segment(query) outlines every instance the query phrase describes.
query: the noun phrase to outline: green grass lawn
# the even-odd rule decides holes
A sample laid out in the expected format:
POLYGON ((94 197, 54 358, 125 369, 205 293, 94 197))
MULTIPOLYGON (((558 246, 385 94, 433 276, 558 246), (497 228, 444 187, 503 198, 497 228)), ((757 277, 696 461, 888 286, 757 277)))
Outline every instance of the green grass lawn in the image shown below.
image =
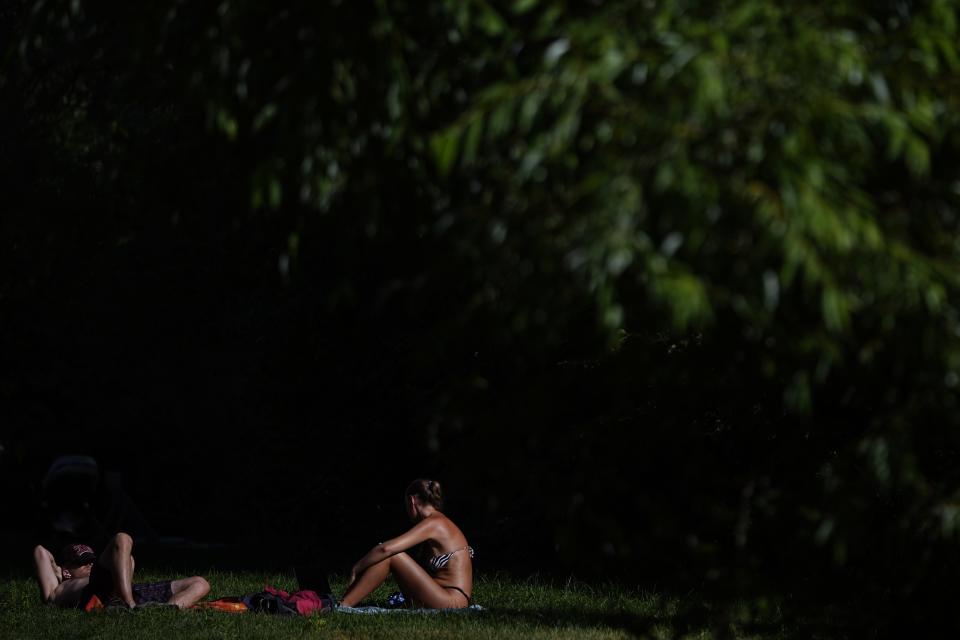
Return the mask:
MULTIPOLYGON (((785 638, 795 635, 782 620, 777 607, 764 601, 716 608, 696 597, 668 598, 654 594, 632 592, 622 587, 573 584, 554 586, 537 579, 519 580, 499 575, 476 580, 474 599, 485 611, 453 614, 362 616, 334 612, 310 617, 234 614, 211 611, 152 609, 136 611, 108 611, 90 614, 40 604, 34 581, 23 577, 0 579, 0 638, 149 638, 153 639, 226 638, 387 638, 425 640, 432 638, 574 638, 597 639, 628 638, 785 638)), ((206 574, 212 588, 210 598, 256 592, 266 584, 290 590, 294 585, 289 577, 254 573, 215 572, 206 574)), ((371 602, 382 604, 395 586, 387 584, 371 596, 371 602)), ((137 578, 146 582, 165 578, 163 574, 145 573, 137 578)), ((342 580, 334 580, 333 589, 343 588, 342 580)))

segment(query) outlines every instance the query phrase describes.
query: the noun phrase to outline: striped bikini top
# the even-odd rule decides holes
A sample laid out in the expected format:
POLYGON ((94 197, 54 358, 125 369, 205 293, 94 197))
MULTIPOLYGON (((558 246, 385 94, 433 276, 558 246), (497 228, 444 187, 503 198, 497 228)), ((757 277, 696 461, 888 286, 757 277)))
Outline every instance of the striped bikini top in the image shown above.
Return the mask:
POLYGON ((469 545, 451 552, 435 556, 429 559, 428 563, 433 571, 437 571, 445 567, 449 562, 452 556, 462 551, 468 551, 470 558, 474 559, 474 549, 469 545))

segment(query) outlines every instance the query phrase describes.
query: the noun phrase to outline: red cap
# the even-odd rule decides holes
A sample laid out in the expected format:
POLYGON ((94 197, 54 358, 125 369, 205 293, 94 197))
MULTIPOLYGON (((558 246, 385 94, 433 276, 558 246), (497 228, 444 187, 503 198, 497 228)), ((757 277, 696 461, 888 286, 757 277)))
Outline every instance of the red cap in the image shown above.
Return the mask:
POLYGON ((95 561, 96 555, 91 547, 84 544, 77 543, 67 545, 61 550, 60 557, 60 565, 64 567, 71 568, 82 566, 89 564, 95 561))

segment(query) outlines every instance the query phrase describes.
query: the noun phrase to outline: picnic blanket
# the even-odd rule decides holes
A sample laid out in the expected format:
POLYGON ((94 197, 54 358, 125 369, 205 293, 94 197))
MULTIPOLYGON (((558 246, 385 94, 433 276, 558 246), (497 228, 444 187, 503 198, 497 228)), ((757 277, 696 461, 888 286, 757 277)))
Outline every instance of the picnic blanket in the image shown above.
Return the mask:
POLYGON ((476 603, 465 608, 444 608, 440 609, 418 608, 409 609, 407 608, 387 608, 375 606, 370 606, 348 607, 341 606, 334 609, 338 613, 368 615, 393 614, 430 614, 449 613, 453 614, 478 612, 486 610, 476 603))

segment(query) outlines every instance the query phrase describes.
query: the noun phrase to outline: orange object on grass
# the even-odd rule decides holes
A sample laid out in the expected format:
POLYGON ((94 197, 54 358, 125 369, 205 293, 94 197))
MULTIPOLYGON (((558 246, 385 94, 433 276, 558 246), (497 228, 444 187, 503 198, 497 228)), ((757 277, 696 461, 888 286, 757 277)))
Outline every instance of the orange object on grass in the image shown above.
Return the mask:
POLYGON ((215 600, 198 603, 191 608, 209 609, 233 613, 242 613, 247 611, 248 607, 239 598, 231 597, 226 597, 215 600))
POLYGON ((90 612, 96 610, 100 610, 104 609, 104 605, 95 593, 87 602, 84 607, 84 612, 90 612))

